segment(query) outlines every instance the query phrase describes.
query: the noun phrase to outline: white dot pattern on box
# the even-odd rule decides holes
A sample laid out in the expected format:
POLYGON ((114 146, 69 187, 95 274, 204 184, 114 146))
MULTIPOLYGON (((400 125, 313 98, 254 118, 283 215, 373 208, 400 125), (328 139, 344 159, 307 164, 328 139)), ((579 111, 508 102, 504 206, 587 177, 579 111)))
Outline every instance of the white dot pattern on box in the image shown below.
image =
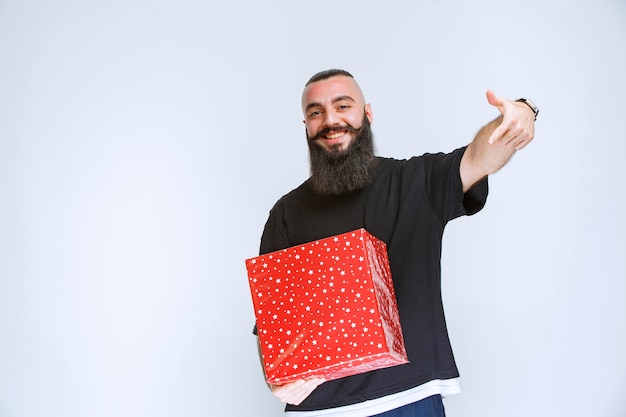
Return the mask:
POLYGON ((353 231, 245 260, 255 313, 266 377, 270 383, 283 384, 294 380, 323 377, 329 380, 381 368, 402 364, 407 362, 385 244, 363 229, 353 231))

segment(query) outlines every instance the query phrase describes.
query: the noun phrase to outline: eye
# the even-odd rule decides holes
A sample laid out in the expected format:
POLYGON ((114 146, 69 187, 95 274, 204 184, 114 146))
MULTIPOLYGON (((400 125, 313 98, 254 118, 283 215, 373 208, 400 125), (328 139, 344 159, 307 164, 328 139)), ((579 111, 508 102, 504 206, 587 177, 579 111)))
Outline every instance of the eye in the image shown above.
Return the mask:
POLYGON ((314 110, 310 112, 309 111, 308 118, 314 118, 320 116, 322 112, 319 110, 314 110))
POLYGON ((337 109, 340 111, 345 111, 349 110, 352 106, 348 104, 344 103, 337 105, 337 109))

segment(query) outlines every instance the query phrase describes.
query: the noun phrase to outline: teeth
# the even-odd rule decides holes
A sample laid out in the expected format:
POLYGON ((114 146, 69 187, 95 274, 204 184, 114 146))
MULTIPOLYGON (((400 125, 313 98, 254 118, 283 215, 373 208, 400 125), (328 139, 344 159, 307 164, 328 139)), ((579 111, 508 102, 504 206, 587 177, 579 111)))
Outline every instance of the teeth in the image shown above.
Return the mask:
POLYGON ((344 135, 344 132, 337 132, 339 133, 330 134, 326 135, 326 138, 330 140, 338 139, 339 138, 344 135))

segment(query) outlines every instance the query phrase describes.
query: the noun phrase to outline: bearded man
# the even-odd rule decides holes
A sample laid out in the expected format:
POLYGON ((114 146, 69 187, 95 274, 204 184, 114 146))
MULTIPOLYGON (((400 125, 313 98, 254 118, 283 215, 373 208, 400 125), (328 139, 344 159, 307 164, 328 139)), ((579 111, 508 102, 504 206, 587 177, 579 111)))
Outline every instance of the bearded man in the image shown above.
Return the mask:
POLYGON ((478 212, 485 204, 488 190, 487 177, 504 166, 515 152, 528 144, 534 138, 534 122, 539 110, 527 99, 511 101, 487 91, 488 104, 498 108, 501 115, 481 129, 470 144, 449 153, 428 154, 403 160, 375 156, 371 127, 373 113, 356 81, 348 71, 333 69, 315 74, 306 84, 302 97, 302 107, 310 155, 311 175, 303 184, 280 199, 271 210, 261 240, 260 252, 263 254, 362 228, 386 243, 406 350, 410 363, 329 381, 320 379, 302 380, 280 386, 270 385, 272 392, 285 403, 287 416, 446 416, 441 398, 460 391, 459 376, 448 337, 442 304, 440 263, 444 226, 452 219, 478 212))

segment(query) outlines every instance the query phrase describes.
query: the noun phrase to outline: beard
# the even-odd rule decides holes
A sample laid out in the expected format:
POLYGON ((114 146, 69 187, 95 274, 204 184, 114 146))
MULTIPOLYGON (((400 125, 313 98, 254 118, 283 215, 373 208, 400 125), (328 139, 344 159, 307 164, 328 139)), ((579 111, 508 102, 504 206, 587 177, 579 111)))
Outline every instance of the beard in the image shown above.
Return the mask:
POLYGON ((315 192, 322 195, 338 195, 361 189, 370 184, 376 172, 377 162, 374 152, 373 135, 367 115, 364 114, 363 120, 360 128, 355 128, 349 125, 338 127, 347 130, 354 136, 347 148, 342 150, 339 145, 333 146, 328 151, 315 141, 330 130, 330 128, 320 130, 314 137, 308 139, 310 166, 311 176, 309 182, 315 192))

